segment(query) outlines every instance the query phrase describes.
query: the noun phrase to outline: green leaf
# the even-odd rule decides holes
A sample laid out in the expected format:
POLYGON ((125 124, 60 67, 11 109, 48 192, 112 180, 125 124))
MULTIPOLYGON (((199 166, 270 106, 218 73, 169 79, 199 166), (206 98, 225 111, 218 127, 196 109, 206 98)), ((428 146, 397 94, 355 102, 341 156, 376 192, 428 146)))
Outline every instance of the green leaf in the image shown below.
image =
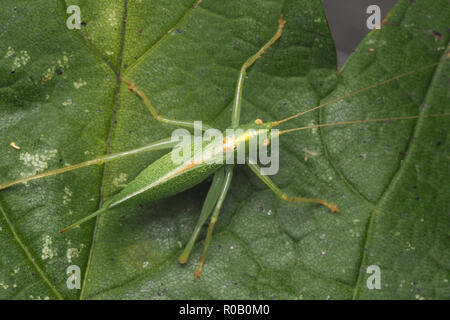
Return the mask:
MULTIPOLYGON (((280 137, 280 172, 272 179, 289 194, 323 198, 338 205, 342 212, 333 215, 318 205, 284 203, 269 191, 245 166, 238 166, 214 234, 202 278, 193 280, 204 238, 202 234, 187 265, 179 265, 177 261, 198 217, 211 180, 176 196, 134 208, 110 210, 95 220, 62 235, 58 231, 93 211, 165 151, 135 156, 96 168, 90 167, 0 190, 0 297, 4 299, 191 299, 195 298, 242 299, 446 299, 450 297, 449 203, 450 158, 449 117, 330 127, 287 134, 280 137), (82 290, 68 290, 66 269, 71 264, 81 268, 82 290), (381 289, 369 290, 367 266, 378 265, 381 271, 381 289)), ((132 149, 171 135, 173 128, 155 121, 137 97, 129 93, 123 79, 132 81, 151 98, 160 113, 171 118, 201 120, 222 129, 230 125, 230 109, 240 65, 270 38, 275 30, 281 12, 287 21, 283 36, 249 71, 244 90, 242 122, 278 120, 329 100, 389 78, 447 58, 449 7, 448 1, 399 1, 381 30, 371 31, 340 72, 336 74, 335 51, 320 1, 233 1, 203 0, 196 9, 194 0, 124 1, 43 1, 4 3, 0 15, 3 26, 0 35, 0 183, 93 158, 98 155, 132 149), (80 30, 66 28, 67 5, 79 5, 83 22, 80 30), (14 141, 19 150, 8 145, 14 141)), ((284 126, 290 128, 329 122, 448 112, 448 63, 442 63, 353 96, 296 119, 284 126)))

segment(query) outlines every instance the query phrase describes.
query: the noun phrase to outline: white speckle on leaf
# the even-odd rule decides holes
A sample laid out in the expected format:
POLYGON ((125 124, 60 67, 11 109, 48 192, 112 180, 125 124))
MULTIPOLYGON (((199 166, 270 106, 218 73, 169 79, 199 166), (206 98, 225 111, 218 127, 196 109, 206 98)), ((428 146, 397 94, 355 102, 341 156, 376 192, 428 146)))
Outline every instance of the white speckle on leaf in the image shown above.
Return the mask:
POLYGON ((21 50, 18 55, 12 47, 8 47, 8 49, 6 53, 5 58, 14 58, 12 70, 15 70, 20 68, 28 63, 30 59, 30 57, 27 51, 25 50, 21 50))
POLYGON ((47 235, 43 237, 44 242, 43 244, 41 257, 43 260, 50 259, 51 259, 56 256, 56 250, 52 249, 51 246, 53 243, 52 238, 48 235, 47 235))
POLYGON ((414 245, 413 247, 412 244, 409 242, 407 242, 407 247, 406 251, 414 251, 415 249, 414 245))
POLYGON ((31 154, 27 152, 20 153, 19 159, 23 162, 23 164, 33 170, 30 172, 21 172, 21 176, 27 176, 36 174, 45 170, 48 168, 48 162, 56 156, 57 150, 51 149, 53 150, 47 150, 42 153, 31 154))
POLYGON ((7 58, 8 58, 14 55, 15 53, 14 49, 10 46, 9 46, 7 51, 4 57, 7 58))
POLYGON ((63 52, 63 57, 61 58, 57 58, 54 63, 54 65, 47 68, 43 75, 43 80, 47 81, 53 79, 56 73, 57 69, 62 72, 64 69, 68 69, 69 67, 69 59, 66 52, 63 52))
POLYGON ((114 11, 109 14, 108 20, 110 24, 110 26, 116 26, 118 22, 117 19, 116 14, 114 11))
POLYGON ((127 174, 123 173, 121 173, 118 178, 117 176, 113 181, 113 185, 117 187, 126 183, 128 176, 127 174))
POLYGON ((43 75, 43 78, 46 80, 51 80, 53 78, 55 71, 55 67, 51 67, 50 69, 49 67, 43 75))
MULTIPOLYGON (((316 135, 318 133, 318 129, 316 128, 312 128, 311 131, 313 135, 316 135)), ((315 121, 313 120, 311 120, 308 124, 308 126, 312 126, 316 125, 315 121)))
POLYGON ((67 187, 65 187, 64 190, 63 203, 65 205, 69 204, 71 201, 72 191, 67 187))
POLYGON ((68 248, 66 254, 67 259, 69 263, 71 263, 73 258, 77 258, 79 256, 79 252, 77 248, 68 248))
POLYGON ((26 65, 30 59, 30 56, 29 56, 27 51, 22 50, 21 52, 20 50, 20 55, 14 59, 13 66, 17 69, 21 67, 26 65))
POLYGON ((150 264, 148 263, 150 262, 147 261, 143 262, 143 266, 141 267, 145 268, 150 264))
POLYGON ((2 281, 0 281, 0 287, 4 287, 2 288, 5 289, 5 290, 9 288, 9 285, 6 284, 2 281))
POLYGON ((360 233, 355 231, 352 229, 350 229, 349 232, 350 232, 352 237, 356 237, 358 238, 360 237, 360 233))
MULTIPOLYGON (((79 257, 80 253, 81 253, 83 248, 85 247, 84 244, 80 244, 80 249, 74 248, 68 248, 66 252, 66 257, 69 263, 72 263, 72 259, 77 258, 79 257)), ((70 242, 69 243, 70 245, 70 242)))
POLYGON ((87 85, 87 82, 82 80, 81 77, 79 80, 74 82, 73 84, 76 89, 78 89, 82 87, 83 86, 87 85))
POLYGON ((11 276, 14 276, 18 274, 20 270, 20 268, 18 267, 16 268, 15 268, 11 274, 11 276))
POLYGON ((63 106, 68 106, 73 104, 72 99, 68 98, 65 102, 62 103, 63 106))

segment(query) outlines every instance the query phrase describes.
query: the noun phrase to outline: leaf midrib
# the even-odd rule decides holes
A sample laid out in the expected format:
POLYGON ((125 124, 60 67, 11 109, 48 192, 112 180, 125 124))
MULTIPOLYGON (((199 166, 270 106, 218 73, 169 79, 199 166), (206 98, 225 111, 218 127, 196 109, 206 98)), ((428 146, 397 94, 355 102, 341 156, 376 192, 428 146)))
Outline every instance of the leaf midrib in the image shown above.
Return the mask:
MULTIPOLYGON (((124 10, 122 22, 121 42, 120 46, 119 63, 116 80, 116 85, 114 97, 113 111, 111 117, 109 131, 108 136, 106 142, 106 154, 110 154, 111 150, 111 142, 115 126, 119 96, 121 84, 122 61, 123 57, 125 37, 127 17, 127 8, 128 0, 124 0, 124 10)), ((92 237, 88 259, 85 272, 83 278, 83 282, 80 294, 79 299, 82 300, 87 286, 87 281, 96 242, 96 237, 98 228, 98 224, 100 217, 100 215, 96 217, 93 233, 92 232, 92 237)), ((106 176, 107 166, 105 163, 103 170, 101 181, 100 191, 99 208, 100 209, 103 203, 104 199, 104 192, 106 181, 106 176)))
MULTIPOLYGON (((122 73, 123 55, 125 47, 125 40, 127 16, 127 10, 128 0, 124 0, 124 10, 122 24, 121 41, 119 59, 119 68, 117 72, 113 69, 111 65, 105 61, 100 56, 100 59, 110 67, 117 76, 117 82, 114 99, 113 110, 110 123, 108 137, 106 143, 107 147, 106 154, 110 154, 111 150, 111 143, 115 125, 119 96, 122 80, 122 73)), ((83 278, 83 282, 80 294, 79 299, 82 300, 86 291, 88 275, 90 268, 95 247, 99 220, 101 216, 97 216, 95 223, 91 241, 90 250, 85 272, 83 278)), ((167 36, 167 32, 164 32, 162 36, 153 43, 132 65, 127 68, 127 72, 130 72, 146 54, 159 45, 167 36)), ((103 170, 100 191, 99 209, 101 207, 104 200, 104 190, 106 182, 106 178, 107 164, 105 164, 103 170)), ((182 14, 181 18, 177 20, 171 29, 180 23, 194 7, 194 5, 198 0, 194 0, 192 5, 182 14)), ((95 50, 91 50, 95 56, 99 56, 98 52, 95 50)))

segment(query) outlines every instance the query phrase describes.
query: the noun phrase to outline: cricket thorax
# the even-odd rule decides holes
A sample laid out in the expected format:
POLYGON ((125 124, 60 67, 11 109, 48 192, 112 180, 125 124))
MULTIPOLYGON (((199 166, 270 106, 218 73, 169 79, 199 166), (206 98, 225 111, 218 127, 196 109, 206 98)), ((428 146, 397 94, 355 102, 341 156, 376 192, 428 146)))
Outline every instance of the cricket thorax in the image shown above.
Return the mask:
POLYGON ((222 142, 224 151, 232 151, 237 149, 241 145, 246 145, 250 142, 258 142, 258 140, 263 139, 263 143, 267 146, 270 142, 270 134, 269 129, 261 128, 256 129, 252 128, 244 130, 244 129, 239 128, 234 130, 234 132, 230 135, 226 135, 222 142))
POLYGON ((224 159, 226 163, 243 164, 248 157, 257 159, 261 148, 267 147, 270 143, 273 133, 271 132, 272 124, 270 123, 264 124, 255 121, 255 123, 240 126, 234 129, 228 129, 224 131, 224 138, 222 142, 222 152, 224 155, 224 159))

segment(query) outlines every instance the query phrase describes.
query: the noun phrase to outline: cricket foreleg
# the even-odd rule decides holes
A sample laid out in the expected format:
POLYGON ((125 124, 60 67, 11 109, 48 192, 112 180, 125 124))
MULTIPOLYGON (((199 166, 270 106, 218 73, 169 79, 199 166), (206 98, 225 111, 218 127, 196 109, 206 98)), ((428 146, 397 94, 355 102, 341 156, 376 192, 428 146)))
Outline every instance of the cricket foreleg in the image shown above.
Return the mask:
MULTIPOLYGON (((134 83, 132 83, 127 80, 124 81, 128 84, 128 89, 132 92, 137 94, 143 101, 145 105, 153 117, 157 121, 175 126, 178 126, 190 128, 194 128, 194 121, 188 120, 178 120, 166 118, 158 114, 157 110, 155 108, 152 104, 150 100, 145 94, 145 93, 139 90, 134 83)), ((202 123, 202 129, 203 131, 213 128, 210 126, 202 123)))
POLYGON ((247 70, 256 60, 262 56, 267 49, 281 37, 282 31, 286 21, 282 19, 282 14, 278 20, 278 28, 276 33, 272 37, 264 46, 260 48, 258 52, 251 56, 242 66, 239 74, 233 103, 232 116, 232 127, 236 127, 239 126, 240 117, 241 109, 241 104, 243 85, 247 70))
POLYGON ((281 199, 290 202, 296 202, 315 203, 320 204, 328 208, 332 212, 340 212, 337 206, 329 203, 322 199, 314 198, 307 198, 299 196, 290 196, 279 188, 269 177, 261 174, 260 172, 260 168, 257 164, 247 163, 251 170, 281 199))
POLYGON ((203 226, 213 210, 216 203, 220 195, 223 185, 225 177, 225 172, 224 168, 220 168, 215 174, 210 188, 202 208, 200 217, 188 243, 179 258, 179 262, 183 264, 187 262, 189 258, 191 252, 202 226, 203 226))
POLYGON ((233 171, 233 166, 229 166, 225 168, 225 176, 216 205, 213 212, 211 216, 210 223, 208 229, 203 251, 198 268, 194 273, 194 279, 201 277, 202 272, 203 268, 206 258, 207 251, 212 238, 213 229, 218 218, 223 202, 225 199, 232 179, 233 171))
POLYGON ((93 165, 99 165, 104 163, 122 158, 139 153, 164 149, 172 148, 177 145, 180 141, 176 139, 169 138, 154 142, 148 145, 139 148, 118 153, 111 154, 98 157, 94 159, 73 165, 68 166, 45 172, 31 176, 0 184, 0 190, 5 189, 14 185, 38 179, 55 175, 67 172, 81 168, 93 165))

